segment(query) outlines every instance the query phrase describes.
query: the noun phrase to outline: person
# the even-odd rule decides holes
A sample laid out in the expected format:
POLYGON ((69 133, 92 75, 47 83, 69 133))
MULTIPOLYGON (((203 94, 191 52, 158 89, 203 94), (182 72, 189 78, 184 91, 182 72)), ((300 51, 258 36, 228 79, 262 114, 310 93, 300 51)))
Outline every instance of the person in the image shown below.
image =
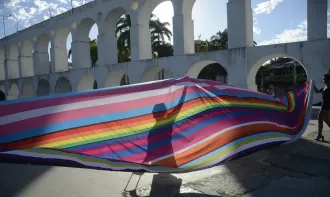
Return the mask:
POLYGON ((5 101, 5 94, 1 89, 0 92, 0 101, 5 101))
POLYGON ((314 84, 314 91, 317 93, 322 93, 322 100, 323 100, 321 109, 319 113, 318 120, 318 134, 316 140, 320 141, 320 140, 324 141, 324 137, 322 134, 323 126, 323 122, 325 122, 330 128, 330 73, 326 73, 328 74, 323 75, 323 81, 325 85, 325 87, 319 90, 319 88, 318 90, 314 84))
POLYGON ((177 167, 176 158, 175 160, 174 152, 175 152, 172 146, 173 141, 172 137, 175 139, 174 129, 179 126, 175 124, 176 118, 179 114, 182 107, 184 103, 187 90, 187 87, 184 87, 183 92, 178 103, 175 107, 171 109, 167 109, 166 105, 163 103, 156 104, 153 109, 152 113, 155 120, 156 121, 154 127, 150 131, 147 138, 147 154, 143 162, 149 165, 153 165, 152 161, 156 159, 157 154, 155 154, 155 146, 157 149, 157 144, 163 144, 162 153, 157 153, 163 157, 167 155, 172 155, 167 158, 165 162, 167 164, 164 166, 173 168, 177 167), (164 125, 164 121, 168 121, 166 125, 164 125))
POLYGON ((271 97, 275 97, 275 94, 274 89, 275 89, 273 85, 270 85, 269 90, 269 94, 271 97))

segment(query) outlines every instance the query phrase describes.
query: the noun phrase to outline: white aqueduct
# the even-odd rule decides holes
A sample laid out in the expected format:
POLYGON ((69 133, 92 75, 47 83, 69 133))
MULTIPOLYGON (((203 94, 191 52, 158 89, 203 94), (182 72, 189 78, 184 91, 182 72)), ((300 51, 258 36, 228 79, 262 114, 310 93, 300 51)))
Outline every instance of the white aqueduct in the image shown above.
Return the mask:
MULTIPOLYGON (((11 35, 5 39, 0 40, 0 87, 6 94, 9 100, 13 99, 67 92, 93 89, 95 80, 99 88, 121 85, 121 81, 124 76, 129 78, 130 83, 136 83, 156 80, 164 78, 188 76, 196 78, 203 68, 212 63, 222 64, 228 75, 227 83, 245 88, 256 89, 255 78, 257 71, 265 61, 275 57, 289 57, 301 63, 305 68, 309 79, 318 78, 330 68, 330 39, 327 39, 327 0, 308 0, 308 41, 253 47, 253 24, 251 4, 251 0, 229 0, 227 7, 228 32, 229 36, 228 50, 200 53, 196 54, 194 50, 194 22, 192 18, 192 10, 195 0, 171 0, 174 9, 173 26, 174 56, 165 58, 152 59, 149 20, 152 11, 165 0, 96 0, 11 35), (131 62, 117 63, 117 47, 115 33, 116 22, 124 13, 129 13, 131 18, 131 62), (91 68, 88 37, 90 29, 96 22, 99 34, 97 38, 98 44, 98 66, 91 68), (68 64, 66 40, 70 32, 72 36, 72 68, 68 64), (49 55, 47 46, 51 41, 51 50, 49 55)), ((315 82, 321 83, 320 79, 315 82)))

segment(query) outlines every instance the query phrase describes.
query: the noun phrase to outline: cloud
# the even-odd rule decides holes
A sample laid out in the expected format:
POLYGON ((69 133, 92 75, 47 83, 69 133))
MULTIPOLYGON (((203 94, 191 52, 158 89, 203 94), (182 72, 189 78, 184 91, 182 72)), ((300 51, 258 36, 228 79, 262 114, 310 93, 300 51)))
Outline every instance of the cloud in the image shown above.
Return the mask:
POLYGON ((261 33, 261 29, 260 28, 259 29, 257 25, 258 23, 258 19, 255 17, 253 17, 253 32, 257 34, 260 34, 261 33))
POLYGON ((256 16, 260 14, 270 14, 278 5, 278 4, 282 2, 284 0, 270 0, 263 2, 256 5, 256 8, 253 9, 253 31, 255 34, 259 34, 261 33, 261 29, 257 26, 258 22, 258 18, 256 16))
POLYGON ((261 14, 270 14, 278 5, 278 4, 282 2, 284 0, 270 0, 257 4, 255 9, 253 9, 253 10, 256 15, 261 14))
POLYGON ((74 1, 72 1, 72 3, 73 7, 77 7, 81 5, 82 4, 84 4, 82 2, 74 1))
MULTIPOLYGON (((307 39, 308 24, 307 20, 305 20, 303 21, 297 25, 297 27, 293 29, 286 29, 282 32, 274 37, 273 39, 264 41, 257 44, 260 45, 266 45, 283 43, 292 42, 296 42, 308 40, 307 39)), ((327 25, 327 34, 328 36, 326 37, 330 37, 330 24, 329 22, 327 25)), ((330 22, 330 13, 328 10, 328 21, 330 22)))
POLYGON ((6 7, 10 8, 21 7, 20 4, 20 3, 25 1, 20 0, 10 0, 9 2, 7 1, 5 5, 6 7))
POLYGON ((258 45, 266 45, 284 43, 291 42, 295 42, 307 40, 307 20, 304 20, 304 21, 297 25, 298 26, 294 29, 285 29, 284 31, 277 35, 271 40, 265 41, 258 43, 258 45))
MULTIPOLYGON (((64 12, 71 9, 71 0, 33 0, 35 1, 27 0, 11 0, 6 2, 3 7, 6 13, 11 13, 11 17, 7 18, 6 25, 6 31, 7 35, 15 33, 17 29, 16 25, 18 25, 19 29, 20 30, 28 27, 32 24, 38 23, 44 20, 49 18, 51 16, 55 16, 64 12)), ((3 37, 3 32, 0 31, 0 37, 3 37)), ((0 8, 1 11, 1 5, 0 8)))

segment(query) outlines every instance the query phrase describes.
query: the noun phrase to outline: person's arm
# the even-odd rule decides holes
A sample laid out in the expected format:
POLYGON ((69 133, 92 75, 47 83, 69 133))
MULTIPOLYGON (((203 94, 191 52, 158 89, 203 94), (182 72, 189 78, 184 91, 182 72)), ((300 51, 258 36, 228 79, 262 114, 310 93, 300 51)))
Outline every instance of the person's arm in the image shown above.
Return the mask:
POLYGON ((314 86, 314 91, 317 93, 322 93, 323 92, 323 88, 321 89, 317 89, 315 85, 314 86))

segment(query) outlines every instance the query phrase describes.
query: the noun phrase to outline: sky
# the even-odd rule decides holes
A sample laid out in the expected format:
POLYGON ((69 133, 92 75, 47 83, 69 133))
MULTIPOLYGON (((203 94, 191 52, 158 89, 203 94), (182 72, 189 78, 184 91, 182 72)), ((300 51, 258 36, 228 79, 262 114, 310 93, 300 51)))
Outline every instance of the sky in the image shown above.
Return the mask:
MULTIPOLYGON (((254 25, 253 31, 254 33, 254 39, 259 45, 263 45, 307 40, 307 0, 252 0, 253 17, 254 25)), ((8 18, 5 22, 7 35, 14 33, 17 29, 20 30, 49 18, 50 15, 55 16, 71 8, 70 0, 0 0, 0 15, 10 13, 14 16, 8 18)), ((195 39, 199 39, 199 35, 202 40, 208 39, 218 31, 223 31, 227 26, 227 4, 228 0, 196 0, 193 10, 192 16, 194 21, 194 25, 195 39)), ((156 7, 153 13, 160 18, 161 21, 168 22, 172 25, 173 7, 170 1, 165 1, 156 7)), ((92 0, 73 0, 73 6, 76 7, 92 0)), ((90 37, 93 39, 97 37, 97 28, 95 25, 90 32, 90 37)), ((0 38, 4 36, 3 26, 1 23, 0 28, 0 38)), ((66 42, 69 48, 71 41, 71 34, 66 42)), ((328 24, 328 36, 330 29, 328 24)), ((172 26, 169 26, 170 30, 172 30, 172 26)))

